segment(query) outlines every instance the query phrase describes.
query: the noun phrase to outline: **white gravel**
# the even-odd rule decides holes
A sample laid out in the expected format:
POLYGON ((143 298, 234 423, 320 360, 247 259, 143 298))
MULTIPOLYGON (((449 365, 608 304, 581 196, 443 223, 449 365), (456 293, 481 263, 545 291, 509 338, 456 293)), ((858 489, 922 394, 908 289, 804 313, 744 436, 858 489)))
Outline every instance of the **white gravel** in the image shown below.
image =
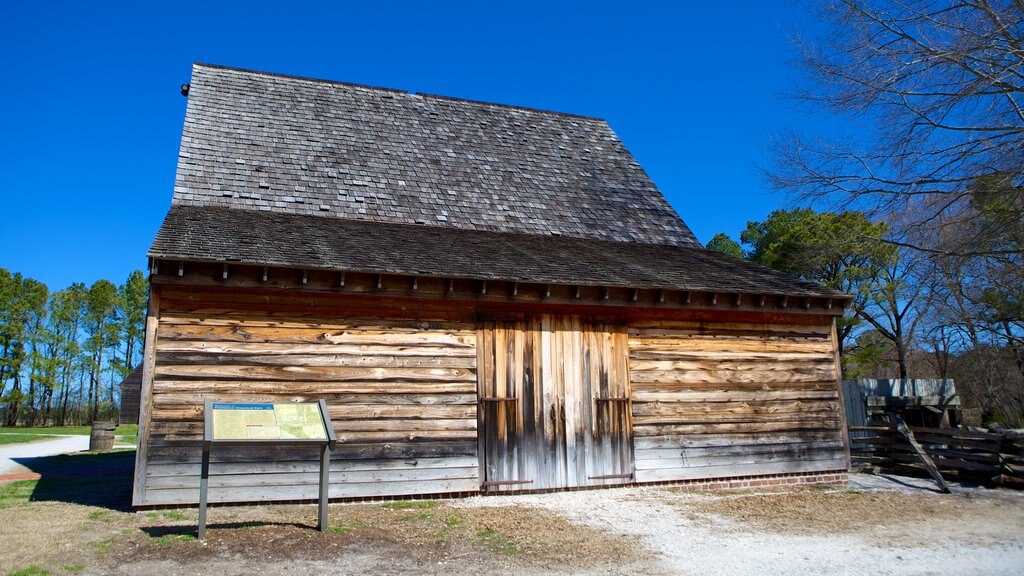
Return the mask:
MULTIPOLYGON (((894 547, 870 542, 869 534, 798 536, 758 531, 723 518, 684 513, 687 499, 716 497, 700 494, 689 494, 651 487, 631 488, 516 496, 476 497, 453 502, 453 506, 477 507, 523 505, 547 510, 575 523, 637 538, 648 548, 658 553, 659 561, 652 571, 665 574, 734 575, 755 574, 759 576, 803 574, 814 575, 946 575, 950 574, 1017 575, 1024 573, 1024 534, 1020 534, 1012 542, 979 547, 951 541, 916 547, 894 547)), ((918 494, 937 494, 929 481, 902 477, 887 477, 851 474, 851 488, 864 491, 894 491, 918 494)), ((955 486, 954 491, 984 490, 955 486)))

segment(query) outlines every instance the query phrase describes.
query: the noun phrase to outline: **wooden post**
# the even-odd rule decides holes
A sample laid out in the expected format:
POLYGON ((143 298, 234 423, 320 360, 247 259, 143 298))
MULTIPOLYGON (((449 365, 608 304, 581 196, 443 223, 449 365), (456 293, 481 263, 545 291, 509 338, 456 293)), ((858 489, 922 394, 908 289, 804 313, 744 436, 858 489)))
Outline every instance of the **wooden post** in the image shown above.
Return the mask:
POLYGON ((916 440, 913 433, 900 416, 893 413, 890 417, 897 430, 911 445, 924 465, 928 472, 936 482, 940 490, 944 493, 951 493, 949 489, 933 461, 916 440))
POLYGON ((848 472, 852 465, 851 447, 846 410, 846 404, 843 386, 841 358, 840 357, 837 324, 834 317, 831 323, 831 336, 833 351, 835 376, 835 380, 837 385, 837 396, 840 413, 840 436, 843 448, 846 467, 848 472))

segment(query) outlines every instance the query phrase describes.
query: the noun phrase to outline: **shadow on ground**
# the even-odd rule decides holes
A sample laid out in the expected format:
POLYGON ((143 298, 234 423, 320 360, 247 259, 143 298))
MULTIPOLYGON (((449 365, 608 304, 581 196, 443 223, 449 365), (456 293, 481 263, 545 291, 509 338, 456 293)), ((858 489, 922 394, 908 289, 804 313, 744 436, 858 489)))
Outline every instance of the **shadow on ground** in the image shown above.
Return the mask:
POLYGON ((130 512, 135 456, 134 450, 112 452, 72 454, 32 458, 22 458, 14 460, 41 476, 30 497, 30 501, 53 501, 101 507, 124 512, 130 512))
MULTIPOLYGON (((219 530, 232 529, 242 529, 268 527, 274 528, 285 527, 291 527, 318 533, 315 527, 303 523, 280 522, 250 521, 248 522, 235 522, 208 524, 206 528, 219 530)), ((195 525, 171 525, 167 526, 151 526, 141 527, 140 530, 152 538, 158 538, 164 536, 194 536, 197 529, 195 525)))

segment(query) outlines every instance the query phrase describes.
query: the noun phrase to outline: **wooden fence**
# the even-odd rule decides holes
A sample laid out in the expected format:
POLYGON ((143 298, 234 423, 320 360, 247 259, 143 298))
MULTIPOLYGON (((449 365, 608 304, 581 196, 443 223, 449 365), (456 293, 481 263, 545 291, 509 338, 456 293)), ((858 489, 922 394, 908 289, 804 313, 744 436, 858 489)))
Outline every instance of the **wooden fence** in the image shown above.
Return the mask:
MULTIPOLYGON (((979 483, 1024 486, 1024 433, 1017 431, 995 432, 980 432, 951 428, 945 429, 912 427, 912 431, 917 441, 946 478, 979 483)), ((853 464, 872 466, 898 473, 917 476, 928 476, 924 465, 909 442, 899 434, 894 426, 851 426, 849 431, 859 433, 851 436, 853 464)))

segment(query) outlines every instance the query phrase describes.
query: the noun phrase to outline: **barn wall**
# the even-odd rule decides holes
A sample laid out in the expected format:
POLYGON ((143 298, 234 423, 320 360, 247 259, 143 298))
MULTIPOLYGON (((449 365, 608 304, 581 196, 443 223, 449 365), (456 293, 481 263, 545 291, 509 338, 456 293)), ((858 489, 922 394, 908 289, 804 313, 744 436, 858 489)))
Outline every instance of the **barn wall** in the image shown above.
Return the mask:
POLYGON ((652 321, 632 323, 629 336, 636 479, 641 482, 845 469, 847 465, 842 433, 843 428, 831 324, 783 324, 652 321))
MULTIPOLYGON (((148 442, 144 496, 136 495, 136 506, 191 503, 198 501, 203 400, 283 402, 326 399, 339 441, 331 458, 331 498, 469 491, 479 489, 477 447, 476 336, 472 320, 449 311, 420 310, 415 314, 393 307, 335 310, 316 300, 279 298, 274 305, 241 295, 209 293, 198 298, 186 289, 163 288, 155 346, 156 360, 151 395, 152 415, 143 440, 148 442)), ((316 448, 262 448, 214 447, 212 452, 210 502, 310 499, 317 498, 318 467, 316 448)))
MULTIPOLYGON (((477 366, 484 375, 493 364, 477 343, 495 312, 467 302, 339 297, 287 291, 233 290, 157 285, 150 318, 154 333, 147 337, 147 361, 156 358, 143 383, 143 410, 134 504, 140 506, 187 504, 198 501, 203 398, 221 401, 327 401, 339 440, 331 461, 331 498, 389 496, 478 491, 481 487, 477 366)), ((628 369, 616 369, 623 386, 599 390, 601 397, 629 393, 636 482, 647 482, 846 469, 832 321, 829 317, 708 311, 673 313, 639 307, 591 318, 628 343, 628 369)), ((210 502, 316 499, 317 463, 315 448, 214 448, 210 502)), ((547 310, 520 308, 524 318, 547 310)))

